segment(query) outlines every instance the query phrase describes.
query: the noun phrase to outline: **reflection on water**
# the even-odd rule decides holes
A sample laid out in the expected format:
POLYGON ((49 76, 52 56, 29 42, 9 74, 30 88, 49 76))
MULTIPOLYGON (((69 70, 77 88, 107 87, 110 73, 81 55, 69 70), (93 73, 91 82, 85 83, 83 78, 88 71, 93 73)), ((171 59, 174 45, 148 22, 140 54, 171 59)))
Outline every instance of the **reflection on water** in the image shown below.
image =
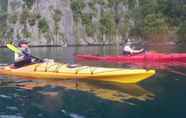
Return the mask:
POLYGON ((44 47, 42 48, 32 48, 32 51, 33 55, 43 58, 47 58, 54 59, 59 62, 71 63, 71 64, 75 63, 74 60, 74 56, 76 48, 74 47, 65 47, 67 48, 60 47, 52 48, 44 47))
POLYGON ((30 81, 27 79, 28 81, 19 81, 14 83, 16 87, 17 87, 28 90, 33 90, 39 88, 43 88, 43 90, 39 92, 43 95, 44 95, 52 97, 57 96, 59 93, 54 90, 53 91, 49 91, 51 88, 54 89, 59 87, 71 90, 74 90, 86 92, 93 94, 96 96, 101 98, 102 99, 120 102, 123 102, 132 99, 141 101, 152 100, 153 100, 154 94, 144 89, 138 85, 134 84, 126 84, 110 83, 106 83, 98 81, 78 81, 78 83, 72 80, 73 81, 67 80, 68 81, 62 80, 50 80, 30 81))
MULTIPOLYGON (((0 110, 0 117, 10 117, 21 118, 26 116, 31 117, 41 117, 45 118, 46 114, 52 117, 63 117, 82 118, 86 117, 80 113, 82 112, 76 112, 79 110, 83 110, 84 108, 83 114, 94 112, 99 116, 99 112, 93 111, 99 108, 99 104, 117 103, 124 104, 130 106, 135 106, 137 101, 140 102, 151 101, 154 99, 155 95, 151 92, 137 85, 118 84, 93 81, 79 81, 77 84, 75 81, 47 80, 38 80, 15 78, 9 78, 1 80, 0 102, 1 103, 0 108, 5 107, 0 110)), ((113 106, 108 106, 111 107, 113 106)))

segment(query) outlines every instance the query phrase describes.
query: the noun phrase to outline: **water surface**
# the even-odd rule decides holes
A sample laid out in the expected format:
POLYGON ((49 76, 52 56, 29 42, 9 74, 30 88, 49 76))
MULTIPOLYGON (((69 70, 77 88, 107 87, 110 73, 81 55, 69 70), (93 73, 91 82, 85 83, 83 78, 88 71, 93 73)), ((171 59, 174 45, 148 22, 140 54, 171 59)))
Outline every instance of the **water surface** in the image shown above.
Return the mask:
MULTIPOLYGON (((40 79, 41 80, 35 80, 27 78, 6 77, 0 76, 0 118, 150 118, 177 118, 182 113, 182 117, 186 117, 185 113, 186 111, 186 72, 184 66, 178 67, 175 66, 168 70, 162 69, 157 69, 158 73, 153 78, 143 81, 138 84, 131 85, 96 81, 79 81, 78 84, 74 80, 67 81, 57 80, 53 81, 40 79)), ((136 66, 120 64, 112 64, 100 62, 87 62, 77 61, 74 55, 78 53, 85 54, 114 55, 122 53, 118 49, 113 46, 99 47, 101 46, 94 46, 90 47, 68 47, 64 48, 60 47, 54 48, 32 48, 33 55, 43 58, 52 58, 59 62, 68 63, 79 63, 83 65, 88 65, 110 67, 119 67, 140 68, 136 66)), ((176 46, 171 44, 167 46, 169 49, 162 49, 166 46, 158 45, 160 46, 150 45, 151 50, 162 52, 185 52, 184 46, 176 46)), ((0 59, 1 63, 11 63, 13 60, 13 53, 5 49, 0 49, 0 59)))

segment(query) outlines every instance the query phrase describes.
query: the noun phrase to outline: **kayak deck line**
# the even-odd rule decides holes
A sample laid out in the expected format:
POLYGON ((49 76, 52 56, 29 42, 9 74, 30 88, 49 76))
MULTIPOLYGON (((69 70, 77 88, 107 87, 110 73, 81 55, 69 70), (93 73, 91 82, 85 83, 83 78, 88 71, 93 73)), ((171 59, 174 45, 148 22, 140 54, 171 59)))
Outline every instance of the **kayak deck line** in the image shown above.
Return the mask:
MULTIPOLYGON (((95 72, 95 71, 97 67, 82 66, 77 66, 72 68, 75 69, 75 74, 78 74, 78 72, 84 69, 88 69, 90 72, 90 74, 95 74, 108 72, 112 72, 117 71, 122 69, 110 68, 108 69, 110 70, 106 70, 102 72, 95 72)), ((46 63, 46 66, 43 68, 45 68, 45 72, 57 72, 55 73, 63 72, 63 70, 59 71, 61 67, 67 66, 68 67, 69 67, 68 64, 53 63, 46 63), (56 69, 51 71, 50 68, 51 70, 53 66, 55 68, 56 69)), ((41 65, 39 64, 35 66, 34 70, 35 72, 39 72, 41 71, 37 71, 37 68, 41 65)), ((98 67, 101 68, 103 67, 98 67)), ((126 70, 128 70, 127 68, 126 70)), ((131 68, 130 70, 132 70, 131 68)))
MULTIPOLYGON (((78 74, 78 70, 79 71, 90 67, 86 66, 81 66, 71 67, 67 64, 54 63, 43 63, 42 67, 44 64, 45 64, 44 69, 45 67, 44 71, 45 70, 44 72, 54 72, 59 73, 63 71, 60 71, 60 68, 67 67, 71 68, 76 69, 75 73, 78 74)), ((37 72, 41 72, 39 71, 38 70, 39 66, 41 66, 41 64, 37 64, 36 66, 35 64, 34 71, 37 72)))
POLYGON ((53 79, 51 78, 58 79, 76 79, 89 80, 87 79, 95 80, 108 81, 112 82, 127 83, 136 83, 149 78, 150 77, 151 77, 156 73, 155 70, 136 69, 132 69, 112 68, 97 67, 85 66, 79 66, 71 68, 69 68, 67 64, 53 63, 37 63, 39 64, 34 64, 23 67, 16 69, 10 69, 12 68, 7 69, 6 67, 1 69, 0 70, 0 74, 3 75, 13 76, 22 77, 38 78, 49 79, 53 79), (57 70, 55 69, 58 68, 57 70))

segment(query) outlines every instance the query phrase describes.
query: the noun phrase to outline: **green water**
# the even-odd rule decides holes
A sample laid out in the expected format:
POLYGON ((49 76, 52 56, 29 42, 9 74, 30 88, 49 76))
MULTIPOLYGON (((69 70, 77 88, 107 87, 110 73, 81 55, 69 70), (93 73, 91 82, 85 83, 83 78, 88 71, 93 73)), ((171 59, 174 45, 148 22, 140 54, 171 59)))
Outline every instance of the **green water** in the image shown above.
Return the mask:
MULTIPOLYGON (((95 81, 79 81, 78 86, 75 81, 65 81, 33 80, 26 78, 5 77, 1 76, 0 79, 0 118, 169 118, 186 117, 185 113, 186 111, 186 75, 185 67, 174 67, 169 70, 163 70, 159 69, 155 77, 144 81, 136 85, 131 85, 110 83, 95 81)), ((73 47, 63 48, 57 47, 59 48, 32 48, 33 55, 45 58, 52 58, 59 62, 70 63, 78 63, 90 65, 96 65, 108 67, 130 67, 129 65, 125 65, 93 62, 77 62, 74 57, 74 54, 78 53, 89 54, 100 54, 102 55, 122 53, 115 50, 117 49, 113 47, 73 47)), ((11 63, 13 59, 13 54, 6 49, 1 49, 0 52, 1 57, 0 59, 1 63, 11 63)), ((184 46, 179 46, 171 45, 171 51, 176 52, 184 52, 184 46)), ((152 50, 156 50, 160 51, 161 47, 154 49, 152 45, 152 50)))

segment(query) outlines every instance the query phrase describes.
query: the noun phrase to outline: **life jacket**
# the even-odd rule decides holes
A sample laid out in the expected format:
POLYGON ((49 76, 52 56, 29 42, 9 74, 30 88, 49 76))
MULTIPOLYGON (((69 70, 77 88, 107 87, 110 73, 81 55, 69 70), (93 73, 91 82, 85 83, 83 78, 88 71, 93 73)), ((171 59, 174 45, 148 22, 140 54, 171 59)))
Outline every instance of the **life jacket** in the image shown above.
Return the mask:
POLYGON ((24 55, 24 60, 31 60, 31 52, 29 48, 24 48, 20 49, 24 52, 25 52, 24 55))

